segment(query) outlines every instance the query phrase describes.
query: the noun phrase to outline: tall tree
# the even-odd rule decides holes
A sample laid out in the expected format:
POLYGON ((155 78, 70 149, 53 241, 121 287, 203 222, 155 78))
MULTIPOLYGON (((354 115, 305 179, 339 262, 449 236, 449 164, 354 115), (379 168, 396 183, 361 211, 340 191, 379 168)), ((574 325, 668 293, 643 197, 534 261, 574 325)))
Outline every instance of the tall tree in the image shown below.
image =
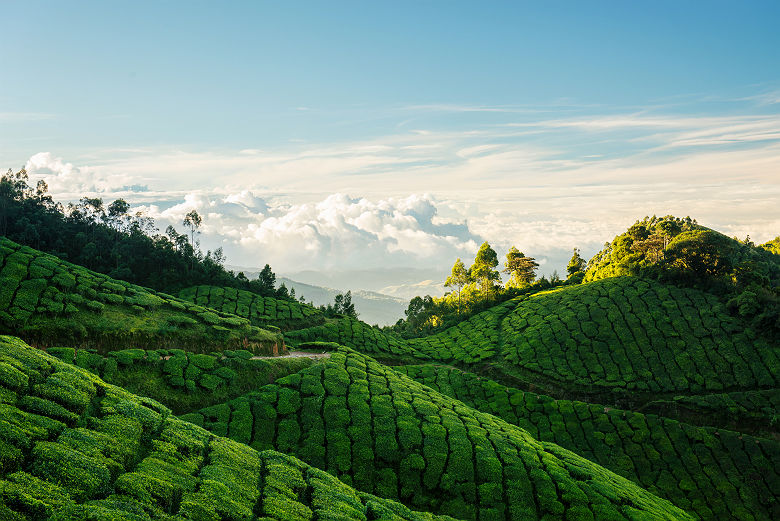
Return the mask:
POLYGON ((506 259, 504 272, 511 275, 507 286, 519 288, 525 287, 531 284, 536 279, 535 271, 539 264, 531 257, 527 257, 514 246, 512 246, 506 256, 506 259))
POLYGON ((460 315, 461 297, 462 287, 469 283, 469 273, 462 260, 458 257, 452 268, 451 275, 446 279, 445 284, 446 287, 451 287, 456 288, 457 294, 457 311, 460 315))
POLYGON ((498 272, 495 268, 498 264, 497 254, 492 248, 486 240, 481 246, 477 253, 474 263, 470 270, 471 276, 480 283, 485 297, 485 303, 489 298, 489 292, 493 289, 495 281, 500 280, 500 276, 498 272))
POLYGON ((570 278, 576 274, 584 271, 585 266, 586 262, 580 255, 580 250, 577 248, 573 248, 573 254, 571 258, 566 267, 567 271, 568 278, 570 278))
POLYGON ((195 247, 194 236, 196 232, 200 227, 202 223, 202 219, 195 209, 186 214, 182 224, 186 227, 190 229, 191 235, 191 241, 190 243, 194 251, 195 247))
POLYGON ((275 288, 276 276, 271 269, 270 265, 267 263, 258 275, 259 289, 259 293, 264 296, 273 296, 275 292, 275 288))

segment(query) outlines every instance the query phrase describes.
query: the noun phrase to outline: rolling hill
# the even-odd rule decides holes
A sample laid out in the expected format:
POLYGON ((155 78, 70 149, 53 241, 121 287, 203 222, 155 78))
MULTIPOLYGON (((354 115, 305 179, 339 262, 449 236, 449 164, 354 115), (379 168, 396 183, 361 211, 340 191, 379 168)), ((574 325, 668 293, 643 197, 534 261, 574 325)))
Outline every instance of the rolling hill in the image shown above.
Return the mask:
POLYGON ((485 519, 610 518, 685 519, 687 514, 612 473, 556 445, 535 440, 527 432, 488 414, 481 413, 414 381, 350 349, 338 349, 327 360, 232 401, 182 416, 187 420, 260 450, 273 449, 292 454, 365 492, 400 500, 411 508, 456 516, 465 519, 485 519))
POLYGON ((776 519, 780 514, 780 442, 713 427, 699 427, 651 414, 645 414, 576 401, 562 400, 505 386, 486 378, 450 367, 438 365, 409 365, 394 368, 421 383, 483 412, 490 413, 524 429, 537 439, 555 443, 609 469, 705 520, 725 519, 731 516, 738 519, 776 519))
POLYGON ((64 363, 11 337, 1 336, 0 343, 0 518, 11 521, 33 519, 71 520, 84 519, 162 520, 187 519, 202 521, 261 519, 292 520, 341 519, 433 520, 438 518, 428 513, 413 512, 399 504, 358 492, 330 475, 286 455, 271 451, 259 452, 237 442, 217 436, 171 415, 169 410, 153 400, 136 396, 105 382, 85 370, 64 363))
POLYGON ((268 353, 285 349, 280 333, 252 326, 247 319, 203 307, 178 298, 108 277, 0 237, 0 325, 5 332, 10 332, 38 346, 61 345, 95 347, 103 351, 133 347, 139 344, 149 347, 183 347, 200 352, 233 348, 247 348, 254 351, 268 353))

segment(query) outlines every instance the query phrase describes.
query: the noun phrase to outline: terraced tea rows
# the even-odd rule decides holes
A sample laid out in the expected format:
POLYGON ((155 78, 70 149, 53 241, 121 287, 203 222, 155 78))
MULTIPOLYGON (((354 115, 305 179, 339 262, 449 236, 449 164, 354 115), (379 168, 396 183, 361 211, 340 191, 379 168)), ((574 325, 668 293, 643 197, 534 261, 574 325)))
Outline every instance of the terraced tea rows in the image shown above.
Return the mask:
POLYGON ((515 298, 476 315, 438 334, 422 338, 408 340, 408 345, 433 360, 441 361, 446 363, 455 362, 470 364, 481 362, 494 356, 499 351, 501 342, 501 321, 505 315, 516 307, 521 299, 515 298))
POLYGON ((293 301, 281 300, 270 297, 264 297, 248 291, 231 288, 203 285, 184 289, 179 293, 179 297, 185 300, 193 302, 201 306, 214 309, 248 319, 253 325, 261 327, 272 325, 278 327, 284 331, 309 327, 322 324, 325 320, 323 314, 313 307, 293 301))
POLYGON ((261 352, 283 349, 283 341, 278 333, 251 326, 246 319, 202 307, 174 297, 110 278, 0 237, 0 325, 37 345, 85 345, 107 350, 130 347, 134 344, 164 347, 174 345, 197 351, 245 347, 261 352))
POLYGON ((747 520, 752 519, 771 520, 780 517, 780 442, 713 428, 697 427, 669 419, 575 401, 555 400, 550 397, 507 387, 474 374, 443 366, 424 365, 420 366, 399 366, 396 370, 413 378, 417 381, 481 411, 495 415, 526 430, 537 439, 556 443, 633 481, 648 490, 671 501, 677 506, 708 520, 733 519, 747 520))
POLYGON ((606 470, 555 445, 536 441, 526 432, 491 415, 480 413, 409 379, 359 353, 346 349, 333 353, 328 361, 277 381, 243 397, 183 417, 213 431, 259 449, 273 448, 291 453, 363 491, 389 498, 399 498, 410 507, 472 519, 612 519, 639 518, 686 519, 686 514, 606 470))
POLYGON ((355 491, 323 471, 311 467, 291 457, 270 451, 262 453, 172 417, 166 408, 149 399, 141 398, 106 383, 84 370, 63 363, 10 337, 0 337, 0 518, 10 521, 37 520, 114 520, 190 519, 200 521, 267 519, 290 521, 321 519, 379 519, 434 520, 434 515, 413 512, 401 505, 355 491))
POLYGON ((378 329, 356 319, 346 317, 336 320, 329 321, 323 325, 300 330, 286 332, 285 339, 289 345, 301 345, 316 342, 331 342, 350 347, 361 352, 382 356, 413 357, 423 359, 428 359, 426 355, 409 346, 407 342, 391 334, 384 333, 378 329))
POLYGON ((597 390, 623 389, 654 392, 712 392, 777 388, 780 377, 780 346, 772 346, 730 316, 715 298, 703 292, 682 289, 636 278, 619 277, 563 289, 524 300, 503 322, 503 351, 506 362, 559 383, 597 390))
POLYGON ((667 399, 655 400, 645 405, 642 409, 666 416, 683 414, 702 424, 713 425, 724 425, 730 428, 744 432, 756 431, 776 436, 780 430, 780 389, 775 389, 702 395, 678 396, 667 399))
POLYGON ((152 398, 164 404, 176 414, 189 412, 236 397, 315 363, 312 358, 280 358, 264 360, 252 359, 253 354, 245 350, 233 351, 229 350, 216 354, 194 354, 178 349, 147 351, 139 349, 130 349, 109 353, 105 358, 91 350, 67 348, 49 348, 48 353, 66 362, 86 369, 101 377, 104 381, 117 385, 137 394, 152 398))

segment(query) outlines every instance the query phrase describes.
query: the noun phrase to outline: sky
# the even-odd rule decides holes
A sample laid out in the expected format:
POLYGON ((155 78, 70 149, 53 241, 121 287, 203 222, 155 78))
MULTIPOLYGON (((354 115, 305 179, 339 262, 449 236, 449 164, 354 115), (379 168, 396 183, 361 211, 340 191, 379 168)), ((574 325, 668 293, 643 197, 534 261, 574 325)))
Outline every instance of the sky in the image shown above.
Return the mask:
POLYGON ((224 248, 229 264, 252 267, 270 263, 277 272, 415 267, 448 270, 457 256, 470 263, 480 244, 487 239, 502 256, 512 244, 542 262, 541 272, 562 271, 575 246, 588 256, 644 215, 686 215, 730 235, 764 242, 780 234, 780 3, 776 2, 344 2, 46 2, 10 0, 0 3, 3 32, 0 54, 0 169, 26 167, 33 181, 45 179, 57 200, 74 201, 85 195, 126 200, 155 219, 162 230, 195 208, 205 218, 200 240, 204 249, 224 248))

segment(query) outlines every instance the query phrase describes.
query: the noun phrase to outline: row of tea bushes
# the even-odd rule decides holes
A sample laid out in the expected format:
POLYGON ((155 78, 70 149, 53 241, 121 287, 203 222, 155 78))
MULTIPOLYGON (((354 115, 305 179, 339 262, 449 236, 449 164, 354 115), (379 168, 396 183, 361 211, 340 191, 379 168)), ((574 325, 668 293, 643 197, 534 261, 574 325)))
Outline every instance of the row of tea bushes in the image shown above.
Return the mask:
POLYGON ((777 387, 780 379, 780 346, 771 345, 740 325, 713 296, 699 291, 683 289, 633 277, 617 277, 566 288, 526 299, 503 321, 503 353, 507 362, 560 383, 592 389, 624 389, 643 392, 688 392, 748 390, 777 387))
POLYGON ((305 329, 285 332, 285 339, 289 345, 309 344, 316 342, 332 342, 349 347, 361 352, 377 356, 412 357, 428 360, 428 356, 412 347, 404 340, 394 335, 386 333, 361 321, 347 317, 329 321, 322 325, 305 329))
POLYGON ((677 506, 706 520, 734 519, 745 520, 771 520, 780 517, 780 442, 707 427, 697 427, 665 418, 575 401, 555 400, 549 397, 508 387, 474 374, 443 365, 397 366, 397 371, 483 412, 492 414, 523 428, 539 440, 556 443, 631 480, 650 491, 673 502, 677 506))
POLYGON ((79 345, 99 348, 105 351, 140 345, 151 347, 166 347, 177 344, 192 350, 206 350, 247 347, 260 353, 283 350, 283 340, 278 331, 265 330, 251 325, 247 319, 210 309, 155 291, 111 278, 0 237, 0 325, 37 345, 79 345))
POLYGON ((558 446, 533 439, 528 433, 491 415, 481 413, 412 380, 355 351, 344 349, 332 353, 330 359, 228 403, 216 405, 182 417, 214 432, 260 449, 273 449, 293 454, 360 490, 388 498, 396 498, 412 508, 456 516, 463 519, 557 520, 582 519, 689 519, 684 512, 622 478, 558 446))
POLYGON ((278 327, 283 331, 306 328, 322 324, 325 320, 324 315, 317 309, 309 305, 293 301, 261 296, 248 291, 227 287, 201 285, 184 289, 179 293, 179 297, 185 300, 193 302, 201 306, 214 309, 247 319, 254 325, 261 327, 272 325, 278 327))
POLYGON ((265 520, 300 521, 338 519, 434 520, 435 515, 413 512, 401 505, 356 491, 324 472, 291 457, 270 451, 261 453, 173 417, 165 407, 149 399, 140 398, 103 381, 87 371, 62 362, 11 337, 0 337, 0 519, 7 521, 42 520, 181 520, 212 521, 265 520))
POLYGON ((684 395, 654 400, 646 404, 642 409, 666 416, 686 416, 700 423, 706 423, 710 425, 725 425, 744 432, 748 430, 777 435, 780 430, 780 388, 701 395, 684 395))
POLYGON ((112 352, 103 357, 94 350, 54 347, 47 349, 48 353, 66 362, 88 370, 99 376, 105 381, 122 387, 132 392, 150 397, 164 404, 178 414, 189 412, 236 397, 258 387, 272 382, 278 378, 298 371, 314 363, 313 359, 304 357, 255 359, 249 350, 227 350, 222 352, 205 354, 190 353, 180 349, 164 349, 152 350, 130 349, 112 352))
POLYGON ((501 340, 501 322, 505 315, 515 308, 519 304, 520 298, 510 300, 474 316, 440 333, 426 337, 408 340, 408 345, 413 349, 427 355, 430 359, 445 362, 458 362, 468 364, 478 363, 491 358, 499 351, 501 340))

